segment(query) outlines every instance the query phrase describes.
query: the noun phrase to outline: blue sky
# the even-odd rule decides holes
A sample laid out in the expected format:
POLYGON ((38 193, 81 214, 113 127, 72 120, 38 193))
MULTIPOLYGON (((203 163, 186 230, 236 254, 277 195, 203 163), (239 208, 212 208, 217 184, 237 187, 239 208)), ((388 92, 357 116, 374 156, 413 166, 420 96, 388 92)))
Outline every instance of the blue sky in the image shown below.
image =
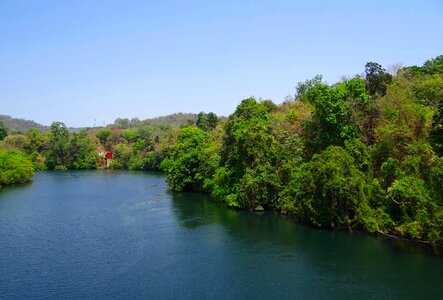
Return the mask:
POLYGON ((118 117, 138 117, 142 119, 178 112, 212 111, 218 114, 230 115, 241 100, 250 96, 269 98, 280 104, 288 94, 294 94, 296 83, 322 73, 329 84, 338 81, 341 76, 362 73, 366 62, 375 61, 386 67, 398 62, 408 65, 421 65, 425 60, 443 54, 443 1, 276 1, 42 1, 16 1, 0 0, 0 113, 33 120, 48 125, 53 121, 63 121, 69 126, 90 126, 113 122, 118 117))

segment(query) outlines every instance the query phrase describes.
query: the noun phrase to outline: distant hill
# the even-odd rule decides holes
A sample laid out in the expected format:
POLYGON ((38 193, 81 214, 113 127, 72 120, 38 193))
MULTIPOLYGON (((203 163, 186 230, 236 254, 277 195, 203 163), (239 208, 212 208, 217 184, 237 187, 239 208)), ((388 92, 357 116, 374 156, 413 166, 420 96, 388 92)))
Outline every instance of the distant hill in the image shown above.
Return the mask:
POLYGON ((190 123, 195 123, 197 119, 197 115, 192 113, 174 113, 174 114, 141 120, 137 118, 127 119, 129 118, 117 118, 113 124, 108 124, 107 127, 114 128, 124 129, 131 128, 137 128, 143 126, 157 126, 162 125, 174 127, 178 127, 190 123))
POLYGON ((26 132, 29 128, 34 128, 38 130, 43 133, 47 133, 49 131, 49 127, 43 125, 31 120, 28 120, 16 118, 6 115, 0 115, 0 121, 4 123, 7 128, 9 133, 22 132, 26 132))
MULTIPOLYGON (((197 119, 197 114, 191 113, 174 113, 174 114, 141 120, 137 118, 127 119, 129 118, 117 118, 113 124, 106 125, 106 127, 123 129, 130 128, 136 128, 142 126, 155 126, 164 125, 174 127, 179 127, 187 124, 190 122, 195 123, 197 119)), ((50 131, 50 127, 43 125, 31 120, 27 120, 19 118, 14 118, 8 115, 0 115, 0 121, 4 123, 10 133, 26 132, 29 128, 35 128, 44 134, 50 131)), ((75 128, 69 127, 68 130, 72 132, 78 132, 84 129, 89 129, 87 128, 75 128)), ((221 120, 226 117, 220 117, 221 120)))
POLYGON ((164 125, 179 126, 184 125, 188 123, 188 121, 195 123, 197 119, 197 115, 192 113, 176 113, 165 116, 162 116, 154 118, 144 120, 143 123, 147 123, 147 124, 156 126, 157 125, 164 125))

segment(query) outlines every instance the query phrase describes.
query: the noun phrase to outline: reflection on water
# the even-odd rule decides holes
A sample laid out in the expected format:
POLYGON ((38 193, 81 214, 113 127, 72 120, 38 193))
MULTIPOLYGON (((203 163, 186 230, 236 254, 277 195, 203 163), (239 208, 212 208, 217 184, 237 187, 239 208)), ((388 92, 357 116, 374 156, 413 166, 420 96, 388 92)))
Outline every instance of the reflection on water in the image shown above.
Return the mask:
POLYGON ((267 212, 258 214, 230 209, 212 201, 204 194, 175 194, 168 191, 164 178, 161 174, 121 171, 89 171, 85 172, 42 172, 37 174, 33 183, 27 185, 2 188, 0 194, 0 298, 11 299, 36 298, 106 298, 131 299, 162 298, 177 299, 276 298, 280 299, 309 298, 341 299, 346 298, 386 298, 408 299, 439 298, 443 293, 443 260, 439 257, 423 254, 420 248, 407 243, 362 234, 313 229, 295 224, 290 218, 267 212))
POLYGON ((303 262, 303 267, 298 271, 323 282, 316 282, 320 286, 330 281, 336 285, 329 287, 335 290, 348 289, 334 294, 339 297, 346 296, 371 295, 375 298, 393 297, 420 298, 427 294, 436 296, 441 295, 439 280, 443 279, 442 259, 431 255, 432 249, 413 243, 382 237, 375 237, 364 234, 315 229, 295 224, 289 217, 268 212, 259 214, 227 208, 222 205, 210 201, 202 194, 174 194, 173 201, 174 212, 181 226, 191 229, 214 225, 221 226, 228 237, 226 241, 231 242, 237 247, 245 247, 254 258, 264 257, 271 263, 281 263, 286 276, 295 276, 292 271, 287 271, 291 264, 303 262), (418 289, 420 285, 427 290, 418 289), (310 274, 314 269, 316 274, 310 274))
POLYGON ((243 211, 227 208, 224 204, 214 203, 207 195, 196 193, 172 193, 174 212, 182 227, 193 228, 210 224, 219 224, 229 228, 233 231, 238 232, 241 228, 245 229, 242 238, 272 240, 274 243, 295 245, 295 239, 303 239, 306 243, 311 237, 322 236, 329 236, 334 239, 347 238, 355 239, 357 237, 363 241, 389 248, 400 253, 410 253, 420 255, 431 255, 442 256, 441 249, 431 245, 412 242, 394 238, 381 236, 370 236, 365 233, 355 232, 351 233, 347 232, 341 232, 324 229, 308 228, 304 226, 296 224, 289 216, 282 215, 272 212, 259 212, 261 213, 243 211), (191 197, 192 201, 188 201, 191 197))

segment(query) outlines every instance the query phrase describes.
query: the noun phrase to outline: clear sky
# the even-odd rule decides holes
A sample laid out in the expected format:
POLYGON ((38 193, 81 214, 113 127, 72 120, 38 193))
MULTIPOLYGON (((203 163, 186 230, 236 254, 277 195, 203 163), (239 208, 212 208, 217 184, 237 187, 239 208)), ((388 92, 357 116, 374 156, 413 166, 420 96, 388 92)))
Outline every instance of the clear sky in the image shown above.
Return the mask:
POLYGON ((330 83, 338 81, 341 76, 362 73, 366 62, 375 61, 386 67, 399 61, 406 65, 421 65, 425 60, 443 54, 443 0, 385 1, 277 1, 162 1, 90 1, 36 1, 0 0, 0 113, 33 120, 48 125, 53 121, 63 121, 69 126, 90 126, 113 122, 118 117, 138 117, 142 119, 178 112, 212 111, 222 115, 230 115, 241 100, 250 96, 269 98, 280 104, 288 94, 294 94, 296 83, 320 74, 330 83))

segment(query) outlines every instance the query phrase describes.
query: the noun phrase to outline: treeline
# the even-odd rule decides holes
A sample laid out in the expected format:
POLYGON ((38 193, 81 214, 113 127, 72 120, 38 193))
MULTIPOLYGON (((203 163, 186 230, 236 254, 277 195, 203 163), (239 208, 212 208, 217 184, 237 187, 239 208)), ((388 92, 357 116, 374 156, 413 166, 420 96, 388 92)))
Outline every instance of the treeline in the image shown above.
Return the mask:
POLYGON ((197 115, 191 114, 174 114, 169 116, 141 121, 136 118, 130 120, 119 118, 112 124, 102 128, 91 128, 77 132, 68 129, 63 122, 52 122, 48 133, 43 134, 38 130, 31 128, 23 133, 13 132, 4 124, 0 122, 0 185, 26 182, 31 180, 34 171, 43 170, 68 170, 105 168, 120 169, 145 170, 160 170, 160 164, 169 148, 175 143, 179 130, 177 124, 196 125, 208 130, 216 125, 219 120, 214 113, 205 114, 203 112, 197 115), (105 155, 108 151, 113 154, 112 162, 107 165, 105 155), (19 171, 25 168, 26 172, 19 171))
POLYGON ((212 130, 203 130, 195 126, 181 127, 176 143, 167 153, 161 165, 173 191, 204 191, 230 206, 254 210, 268 209, 291 215, 300 222, 320 227, 354 229, 399 236, 410 239, 432 242, 443 242, 443 55, 426 62, 423 66, 399 68, 394 74, 390 74, 377 63, 366 63, 365 75, 347 79, 332 85, 323 83, 321 75, 298 85, 295 98, 278 105, 269 100, 259 101, 253 98, 242 100, 234 113, 212 130))
POLYGON ((50 130, 47 134, 43 135, 39 130, 31 128, 24 133, 19 133, 7 134, 4 124, 0 124, 0 186, 10 184, 27 182, 31 180, 35 171, 42 170, 91 169, 98 167, 96 148, 93 142, 86 131, 82 131, 79 133, 70 133, 63 122, 55 122, 51 125, 50 130))
POLYGON ((138 118, 117 118, 114 123, 108 126, 109 128, 114 129, 124 129, 146 127, 164 126, 173 127, 179 127, 191 123, 195 124, 197 118, 197 114, 187 113, 176 113, 165 116, 161 116, 159 117, 142 120, 138 118))
POLYGON ((112 152, 113 156, 112 161, 108 167, 112 169, 151 170, 160 171, 160 165, 169 150, 176 142, 180 129, 177 124, 184 126, 195 126, 204 130, 209 130, 215 127, 218 122, 218 117, 213 113, 207 113, 202 112, 197 115, 185 114, 176 114, 168 116, 159 123, 154 122, 156 125, 150 123, 137 127, 133 120, 127 125, 125 119, 117 119, 114 125, 96 132, 95 135, 98 138, 101 149, 107 152, 112 152), (190 119, 184 120, 184 116, 191 117, 190 119), (169 124, 166 120, 172 121, 169 124))

